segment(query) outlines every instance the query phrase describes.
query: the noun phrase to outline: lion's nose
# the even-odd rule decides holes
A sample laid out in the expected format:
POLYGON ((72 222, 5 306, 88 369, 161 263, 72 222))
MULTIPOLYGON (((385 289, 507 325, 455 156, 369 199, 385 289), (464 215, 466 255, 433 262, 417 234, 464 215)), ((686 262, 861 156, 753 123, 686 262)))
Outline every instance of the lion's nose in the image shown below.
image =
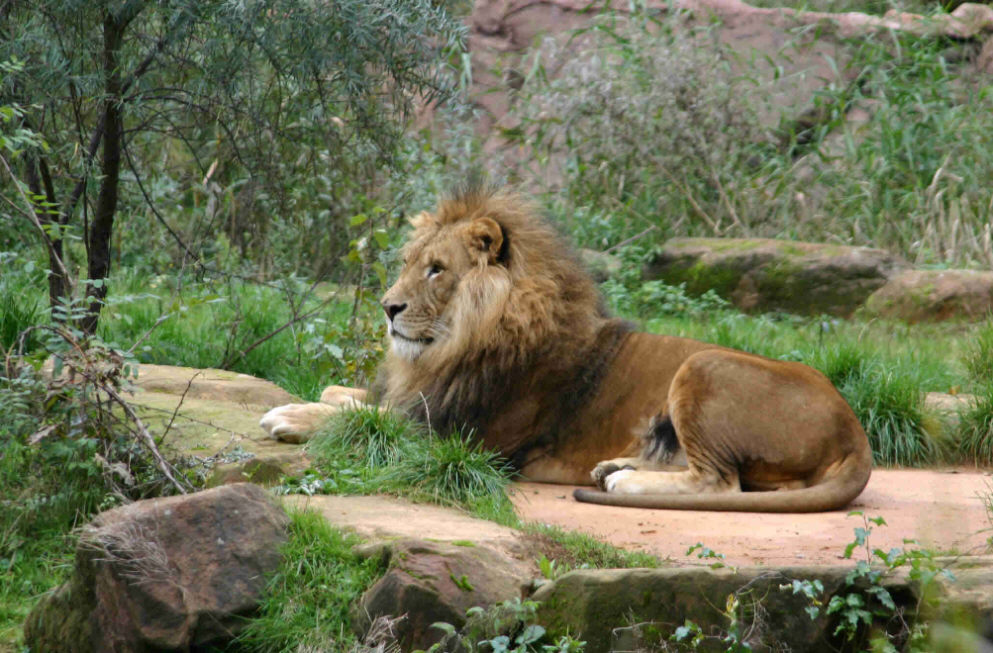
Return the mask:
POLYGON ((402 312, 407 307, 407 303, 397 304, 387 303, 383 305, 384 309, 390 321, 394 320, 395 316, 402 312))

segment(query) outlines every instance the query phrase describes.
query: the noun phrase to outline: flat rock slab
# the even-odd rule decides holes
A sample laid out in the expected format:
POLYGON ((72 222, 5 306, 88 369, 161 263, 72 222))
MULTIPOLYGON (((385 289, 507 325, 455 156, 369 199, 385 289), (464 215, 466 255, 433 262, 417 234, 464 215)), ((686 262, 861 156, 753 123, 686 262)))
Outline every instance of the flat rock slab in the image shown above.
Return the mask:
POLYGON ((352 531, 365 540, 390 540, 417 539, 444 542, 468 541, 478 543, 503 544, 514 548, 519 540, 518 531, 492 522, 475 518, 453 509, 430 505, 413 503, 404 499, 382 496, 289 495, 283 498, 286 508, 309 509, 319 512, 332 524, 352 531))
POLYGON ((174 366, 140 364, 130 399, 154 436, 160 437, 169 426, 162 448, 213 460, 215 464, 211 485, 248 480, 265 484, 277 482, 282 475, 301 471, 308 463, 302 447, 277 441, 268 437, 257 423, 269 408, 302 401, 273 383, 244 374, 216 369, 198 369, 174 366))
MULTIPOLYGON (((612 507, 578 503, 571 498, 573 487, 521 482, 513 499, 521 518, 586 532, 622 548, 644 550, 679 564, 701 564, 695 555, 686 556, 687 549, 698 542, 724 555, 729 564, 779 566, 802 565, 851 565, 842 556, 846 545, 853 540, 853 528, 863 526, 860 517, 848 516, 848 510, 811 514, 765 514, 656 510, 612 507)), ((888 525, 874 528, 869 541, 874 548, 904 547, 903 538, 913 538, 942 552, 976 554, 985 552, 991 526, 982 497, 993 492, 991 474, 973 471, 956 473, 918 470, 875 470, 864 493, 849 507, 871 517, 882 516, 888 525)))

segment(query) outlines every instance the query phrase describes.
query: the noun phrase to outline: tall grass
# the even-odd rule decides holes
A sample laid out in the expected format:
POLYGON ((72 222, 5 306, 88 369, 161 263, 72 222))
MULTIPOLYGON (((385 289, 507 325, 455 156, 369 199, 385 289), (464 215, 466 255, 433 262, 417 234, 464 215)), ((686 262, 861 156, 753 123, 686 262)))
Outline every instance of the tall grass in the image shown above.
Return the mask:
POLYGON ((969 407, 960 414, 960 429, 959 452, 962 457, 978 465, 988 466, 993 465, 993 381, 978 390, 969 407))
MULTIPOLYGON (((993 114, 993 84, 988 77, 971 77, 967 67, 957 68, 946 59, 947 41, 893 32, 840 44, 837 58, 838 78, 809 100, 822 116, 814 126, 799 128, 797 118, 806 107, 770 106, 770 99, 793 82, 788 76, 774 79, 722 45, 712 28, 696 28, 679 15, 660 21, 636 13, 630 18, 608 16, 576 35, 566 53, 553 43, 541 51, 517 107, 522 126, 516 133, 547 162, 546 178, 560 180, 552 188, 552 210, 581 235, 582 244, 602 249, 651 227, 649 239, 657 241, 676 235, 785 237, 883 247, 918 263, 993 266, 989 227, 993 216, 993 114), (855 108, 869 116, 865 124, 848 124, 845 113, 855 108)), ((797 35, 797 48, 806 47, 804 30, 797 35)), ((780 63, 790 68, 788 46, 780 63)))

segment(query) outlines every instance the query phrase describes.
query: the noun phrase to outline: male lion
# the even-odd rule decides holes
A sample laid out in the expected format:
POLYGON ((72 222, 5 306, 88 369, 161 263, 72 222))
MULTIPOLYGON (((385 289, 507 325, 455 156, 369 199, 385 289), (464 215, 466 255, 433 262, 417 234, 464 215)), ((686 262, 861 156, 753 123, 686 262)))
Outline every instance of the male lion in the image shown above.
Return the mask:
MULTIPOLYGON (((802 364, 773 360, 688 339, 634 332, 627 323, 607 316, 596 286, 554 230, 536 217, 531 206, 513 194, 470 188, 441 203, 435 214, 423 213, 412 220, 414 229, 403 251, 404 266, 397 281, 382 298, 392 345, 381 370, 383 404, 426 420, 441 433, 463 426, 473 429, 484 445, 505 455, 528 480, 582 485, 592 478, 602 491, 576 490, 579 501, 656 508, 782 512, 811 512, 842 508, 862 491, 870 476, 871 454, 865 433, 848 405, 824 375, 802 364)), ((333 386, 324 392, 322 403, 284 406, 268 412, 260 424, 275 437, 302 441, 332 412, 365 399, 362 392, 333 386)))

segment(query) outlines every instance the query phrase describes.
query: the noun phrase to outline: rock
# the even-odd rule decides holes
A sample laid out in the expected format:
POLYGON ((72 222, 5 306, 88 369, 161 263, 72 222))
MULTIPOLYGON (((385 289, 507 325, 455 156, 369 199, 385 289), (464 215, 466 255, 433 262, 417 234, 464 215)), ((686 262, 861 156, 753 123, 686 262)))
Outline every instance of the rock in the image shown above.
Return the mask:
POLYGON ((286 539, 287 516, 259 487, 249 484, 236 484, 189 495, 141 501, 100 513, 82 532, 76 552, 76 564, 71 579, 41 601, 30 614, 25 627, 25 643, 35 651, 86 653, 90 651, 183 651, 229 640, 256 606, 268 574, 276 569, 280 561, 279 547, 286 539))
POLYGON ((284 499, 287 506, 318 511, 335 526, 353 531, 366 541, 359 551, 367 556, 383 556, 392 567, 364 596, 353 612, 353 624, 363 637, 376 617, 406 615, 406 619, 393 625, 404 650, 425 648, 441 638, 442 632, 429 626, 434 622, 443 621, 459 626, 464 623, 466 610, 476 605, 484 606, 521 596, 522 587, 528 586, 537 573, 534 563, 539 554, 515 529, 469 516, 460 511, 383 496, 289 496, 284 499))
POLYGON ((749 591, 740 596, 741 603, 749 605, 753 596, 764 609, 755 615, 764 623, 755 633, 754 649, 763 644, 775 650, 777 644, 785 645, 784 650, 830 651, 826 638, 826 623, 823 617, 813 621, 803 609, 809 602, 787 590, 780 590, 778 586, 791 583, 792 579, 818 579, 823 583, 827 594, 832 595, 843 586, 847 568, 788 568, 780 570, 757 568, 742 569, 736 572, 726 569, 685 568, 681 569, 585 570, 571 572, 540 588, 533 597, 541 603, 537 620, 553 633, 568 632, 587 642, 588 651, 608 651, 615 645, 650 644, 648 637, 668 637, 689 618, 707 634, 725 631, 729 622, 724 614, 729 596, 747 586, 749 591))
POLYGON ((668 241, 646 267, 643 274, 646 279, 660 279, 672 284, 685 283, 690 293, 699 294, 712 289, 743 310, 754 311, 778 310, 801 314, 827 314, 848 317, 875 291, 884 285, 894 272, 907 266, 904 262, 885 251, 876 249, 765 239, 678 238, 668 241))
POLYGON ((523 596, 535 574, 532 564, 518 560, 493 547, 465 541, 454 543, 435 542, 424 540, 404 540, 370 548, 371 555, 388 555, 391 565, 389 571, 367 591, 352 612, 353 627, 363 636, 378 617, 405 615, 405 620, 395 625, 395 635, 403 650, 425 649, 442 638, 443 632, 430 626, 435 622, 445 622, 460 628, 464 623, 467 609, 476 606, 486 607, 510 599, 523 596))
POLYGON ((301 447, 266 438, 258 423, 263 414, 275 406, 302 401, 275 384, 249 375, 214 369, 199 369, 162 365, 141 364, 130 400, 154 436, 164 438, 161 446, 165 451, 209 459, 214 466, 206 485, 213 487, 227 483, 247 481, 264 485, 276 484, 282 476, 300 473, 310 465, 301 447))
POLYGON ((983 320, 993 311, 993 272, 970 270, 907 270, 895 276, 871 295, 866 302, 865 310, 868 315, 896 319, 901 319, 911 323, 927 321, 934 322, 953 319, 970 320, 983 320))
POLYGON ((622 263, 618 258, 610 254, 589 249, 580 249, 579 252, 580 257, 593 278, 600 283, 618 275, 621 271, 622 263))
POLYGON ((317 511, 336 527, 348 529, 367 541, 415 539, 428 539, 441 542, 469 542, 497 547, 512 557, 531 559, 529 549, 521 543, 519 531, 493 522, 472 517, 461 511, 434 505, 414 503, 405 499, 383 496, 290 495, 282 499, 287 508, 317 511))

